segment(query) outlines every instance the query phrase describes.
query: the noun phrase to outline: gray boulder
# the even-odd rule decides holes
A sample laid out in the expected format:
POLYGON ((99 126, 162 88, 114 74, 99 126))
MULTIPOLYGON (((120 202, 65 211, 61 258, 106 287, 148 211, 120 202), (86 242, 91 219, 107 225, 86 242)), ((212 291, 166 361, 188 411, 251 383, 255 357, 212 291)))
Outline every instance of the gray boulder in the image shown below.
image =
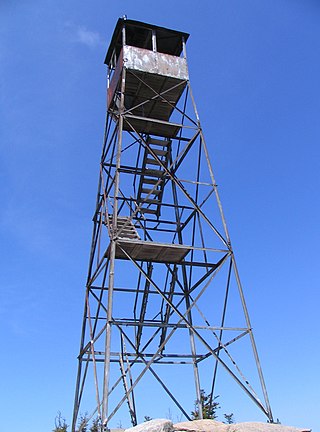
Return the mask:
POLYGON ((311 432, 311 430, 306 428, 304 429, 281 425, 282 424, 273 424, 267 423, 251 422, 237 423, 229 425, 213 420, 206 419, 208 420, 197 420, 178 423, 173 426, 174 431, 179 432, 311 432))
POLYGON ((230 429, 228 429, 228 432, 284 432, 311 432, 311 429, 302 428, 304 429, 278 424, 263 423, 255 422, 243 422, 245 423, 240 423, 229 425, 230 429))
POLYGON ((155 419, 140 424, 136 426, 126 429, 125 432, 172 432, 173 430, 173 422, 167 419, 155 419))
POLYGON ((311 432, 311 429, 305 428, 297 428, 289 426, 285 426, 280 424, 275 424, 255 422, 249 422, 230 424, 225 424, 221 422, 209 419, 198 420, 182 422, 174 424, 169 420, 165 419, 156 419, 137 425, 137 426, 126 429, 125 432, 311 432))
POLYGON ((228 425, 221 422, 209 419, 198 420, 188 421, 177 423, 173 425, 174 431, 189 432, 229 432, 228 425))

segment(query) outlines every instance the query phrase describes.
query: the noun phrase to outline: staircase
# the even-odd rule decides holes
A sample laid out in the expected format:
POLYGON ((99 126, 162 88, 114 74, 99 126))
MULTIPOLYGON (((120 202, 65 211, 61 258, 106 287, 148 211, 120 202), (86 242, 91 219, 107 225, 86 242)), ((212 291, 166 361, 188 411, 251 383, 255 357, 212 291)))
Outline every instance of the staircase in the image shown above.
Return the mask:
POLYGON ((171 148, 171 140, 165 140, 155 139, 149 137, 146 144, 142 167, 142 169, 138 191, 137 198, 137 202, 140 207, 140 213, 145 214, 150 214, 155 215, 158 219, 160 215, 164 186, 165 171, 163 167, 167 167, 171 148))
MULTIPOLYGON (((136 240, 140 240, 139 234, 137 232, 135 227, 134 226, 130 217, 119 217, 118 215, 117 220, 117 231, 116 236, 120 239, 136 240)), ((109 220, 111 233, 113 234, 113 232, 112 215, 109 215, 109 220)))

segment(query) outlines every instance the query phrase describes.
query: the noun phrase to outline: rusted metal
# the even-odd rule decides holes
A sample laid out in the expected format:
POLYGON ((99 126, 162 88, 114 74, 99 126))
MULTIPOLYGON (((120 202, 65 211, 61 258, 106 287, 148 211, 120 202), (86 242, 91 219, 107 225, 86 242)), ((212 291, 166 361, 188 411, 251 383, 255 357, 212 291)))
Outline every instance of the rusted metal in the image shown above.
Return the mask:
MULTIPOLYGON (((159 263, 180 263, 186 256, 191 249, 186 246, 172 244, 168 244, 144 241, 123 239, 116 241, 116 259, 127 259, 127 257, 123 251, 129 253, 134 259, 144 261, 151 261, 159 263)), ((111 251, 108 249, 106 253, 108 257, 111 251)))
POLYGON ((127 69, 143 72, 150 74, 160 75, 162 77, 171 77, 180 80, 188 80, 189 78, 186 59, 172 55, 155 52, 152 52, 148 50, 131 46, 124 46, 123 49, 122 56, 123 66, 127 69))
POLYGON ((161 42, 167 44, 164 46, 158 46, 160 52, 166 51, 170 55, 180 56, 182 49, 182 41, 187 41, 189 37, 189 33, 182 32, 175 30, 157 26, 156 25, 138 21, 120 18, 116 24, 106 56, 104 64, 109 65, 112 60, 112 56, 117 54, 121 49, 124 41, 129 45, 133 44, 135 47, 136 43, 134 41, 133 37, 127 37, 125 41, 122 40, 122 30, 124 21, 125 21, 126 27, 135 31, 142 29, 149 30, 150 32, 155 31, 156 35, 159 35, 162 40, 161 42))

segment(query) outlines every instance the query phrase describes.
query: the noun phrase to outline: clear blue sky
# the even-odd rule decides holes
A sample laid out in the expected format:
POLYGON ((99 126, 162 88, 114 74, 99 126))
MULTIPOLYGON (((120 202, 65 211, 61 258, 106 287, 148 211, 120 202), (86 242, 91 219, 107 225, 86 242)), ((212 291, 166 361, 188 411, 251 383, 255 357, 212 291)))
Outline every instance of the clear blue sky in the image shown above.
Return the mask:
MULTIPOLYGON (((188 53, 191 80, 210 152, 242 279, 274 414, 285 424, 312 427, 314 431, 320 430, 319 315, 319 252, 320 32, 320 4, 318 0, 242 0, 160 1, 124 0, 120 1, 0 0, 0 79, 1 201, 0 222, 1 244, 1 357, 0 429, 33 432, 52 431, 57 410, 61 410, 69 423, 71 418, 90 239, 105 112, 105 77, 104 56, 117 19, 124 14, 131 18, 189 32, 188 53)), ((254 420, 253 415, 230 406, 238 421, 254 420)), ((228 396, 221 394, 221 405, 228 405, 228 396)))

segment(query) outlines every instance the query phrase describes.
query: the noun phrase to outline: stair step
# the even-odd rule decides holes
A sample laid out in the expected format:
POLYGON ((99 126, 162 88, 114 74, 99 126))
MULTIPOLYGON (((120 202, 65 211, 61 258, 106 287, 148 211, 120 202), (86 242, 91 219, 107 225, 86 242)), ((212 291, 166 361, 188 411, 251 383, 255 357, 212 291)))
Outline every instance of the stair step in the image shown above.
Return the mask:
POLYGON ((125 225, 127 222, 129 227, 131 222, 129 219, 129 218, 124 219, 120 218, 117 218, 117 224, 120 225, 125 225))
POLYGON ((155 139, 153 138, 149 138, 148 142, 147 143, 148 145, 153 144, 151 145, 168 146, 171 142, 171 141, 155 139))
MULTIPOLYGON (((148 150, 152 150, 152 152, 158 156, 165 156, 169 153, 168 152, 167 150, 162 150, 154 148, 155 149, 151 148, 149 149, 148 147, 148 150)), ((151 154, 151 151, 147 152, 150 154, 151 154)))
MULTIPOLYGON (((136 239, 140 239, 140 238, 136 230, 130 217, 117 217, 117 234, 119 238, 136 239)), ((109 220, 111 224, 111 229, 113 232, 112 223, 112 219, 113 219, 112 215, 109 215, 109 220)))
POLYGON ((140 211, 140 213, 156 214, 158 213, 158 210, 154 210, 149 208, 141 208, 140 211))
POLYGON ((143 199, 145 200, 141 201, 142 204, 146 203, 147 204, 154 204, 158 205, 162 203, 161 202, 159 199, 143 199))
POLYGON ((130 234, 132 235, 125 234, 121 232, 121 234, 120 232, 118 236, 119 238, 134 239, 138 239, 140 238, 136 235, 130 234))
MULTIPOLYGON (((152 158, 147 158, 146 160, 146 164, 150 164, 158 166, 161 166, 159 162, 156 159, 152 158)), ((162 163, 166 161, 161 161, 162 163)))
MULTIPOLYGON (((124 216, 118 216, 117 219, 117 223, 123 223, 121 224, 128 222, 129 220, 131 224, 133 222, 130 219, 130 217, 124 216)), ((113 215, 109 214, 109 216, 108 216, 110 221, 112 221, 113 217, 113 215)))
POLYGON ((124 224, 118 224, 117 226, 125 231, 125 230, 128 231, 134 231, 135 229, 133 225, 131 224, 126 225, 124 224))
POLYGON ((157 183, 158 181, 159 183, 159 179, 147 178, 143 178, 142 181, 143 184, 151 184, 153 185, 157 183))
POLYGON ((125 227, 122 225, 123 226, 119 225, 118 224, 117 229, 122 231, 123 232, 135 232, 135 230, 132 226, 132 228, 128 227, 125 227))
POLYGON ((143 193, 157 195, 161 194, 162 191, 161 190, 153 189, 146 188, 142 188, 141 192, 143 193))
POLYGON ((161 178, 163 176, 164 172, 165 171, 159 170, 157 170, 146 168, 144 172, 142 172, 142 175, 147 175, 149 176, 161 178))

